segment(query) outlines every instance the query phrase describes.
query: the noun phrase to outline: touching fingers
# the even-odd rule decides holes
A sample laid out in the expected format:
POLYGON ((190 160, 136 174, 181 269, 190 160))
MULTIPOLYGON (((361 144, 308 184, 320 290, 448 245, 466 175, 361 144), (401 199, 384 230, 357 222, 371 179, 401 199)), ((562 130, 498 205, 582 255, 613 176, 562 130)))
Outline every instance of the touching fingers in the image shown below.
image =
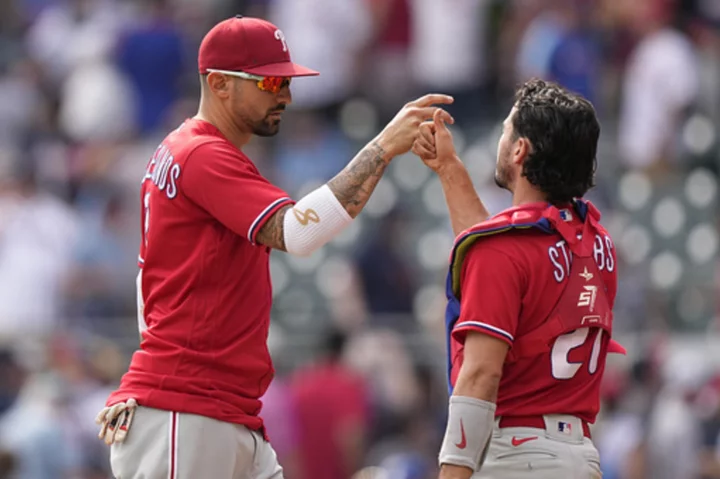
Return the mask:
POLYGON ((453 97, 448 95, 442 94, 427 94, 411 102, 412 105, 419 107, 427 107, 434 104, 449 104, 453 103, 454 99, 453 97))
POLYGON ((436 132, 450 132, 447 128, 446 123, 453 124, 454 120, 447 112, 443 110, 438 108, 433 115, 433 122, 436 132))
POLYGON ((434 144, 435 125, 433 121, 426 121, 421 123, 419 127, 419 137, 423 138, 427 141, 434 144))
POLYGON ((418 136, 415 141, 415 144, 417 144, 433 154, 436 152, 436 148, 435 143, 433 137, 427 138, 420 136, 418 136))
POLYGON ((413 145, 412 150, 413 153, 422 159, 432 159, 436 157, 436 153, 433 148, 432 150, 425 145, 421 143, 416 141, 413 145))
POLYGON ((433 120, 436 114, 440 114, 442 119, 448 123, 454 124, 454 120, 452 116, 447 112, 437 107, 422 107, 416 109, 416 114, 420 117, 422 121, 433 120), (438 113, 439 110, 442 113, 438 113))

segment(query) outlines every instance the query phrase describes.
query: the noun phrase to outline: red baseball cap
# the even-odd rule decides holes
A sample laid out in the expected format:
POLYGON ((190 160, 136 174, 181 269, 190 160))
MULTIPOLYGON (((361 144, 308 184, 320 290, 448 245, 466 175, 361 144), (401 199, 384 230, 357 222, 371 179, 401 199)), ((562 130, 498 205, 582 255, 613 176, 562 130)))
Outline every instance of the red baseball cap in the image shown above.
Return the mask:
POLYGON ((271 23, 261 19, 238 15, 216 24, 206 35, 200 45, 198 59, 199 73, 206 74, 210 69, 230 71, 239 71, 260 76, 270 76, 291 77, 319 75, 318 72, 292 62, 284 35, 280 29, 271 23))

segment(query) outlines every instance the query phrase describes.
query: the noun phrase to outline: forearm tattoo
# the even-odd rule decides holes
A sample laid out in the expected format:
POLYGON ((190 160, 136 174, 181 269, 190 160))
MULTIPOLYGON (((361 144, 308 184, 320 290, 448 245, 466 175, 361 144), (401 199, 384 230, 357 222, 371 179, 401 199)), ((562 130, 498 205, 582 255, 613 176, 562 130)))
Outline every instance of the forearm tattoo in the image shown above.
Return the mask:
MULTIPOLYGON (((384 158, 386 151, 376 143, 371 143, 361 150, 343 170, 326 184, 351 217, 355 218, 364 207, 382 176, 388 163, 384 158)), ((257 243, 282 251, 287 251, 284 236, 284 219, 286 211, 293 206, 286 206, 275 213, 258 232, 256 239, 257 243)))
POLYGON ((287 205, 276 212, 272 215, 258 232, 256 236, 256 243, 275 249, 283 251, 286 251, 285 239, 284 238, 284 218, 287 210, 291 208, 291 205, 287 205))
POLYGON ((341 172, 327 183, 330 188, 351 217, 355 218, 364 207, 382 176, 388 163, 384 158, 386 152, 376 143, 371 143, 360 151, 355 157, 341 172))

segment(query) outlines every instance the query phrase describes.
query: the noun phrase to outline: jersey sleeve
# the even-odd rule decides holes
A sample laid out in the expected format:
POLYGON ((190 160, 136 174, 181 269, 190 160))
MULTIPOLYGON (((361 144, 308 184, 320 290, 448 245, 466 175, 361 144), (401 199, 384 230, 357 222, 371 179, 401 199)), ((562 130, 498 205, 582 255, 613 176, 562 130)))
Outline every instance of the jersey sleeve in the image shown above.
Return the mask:
POLYGON ((471 248, 465 258, 462 270, 460 288, 461 300, 460 316, 452 332, 453 338, 463 344, 468 331, 477 331, 500 339, 512 346, 517 328, 526 281, 525 274, 509 254, 496 246, 497 242, 491 247, 480 242, 471 248))
POLYGON ((247 239, 254 244, 257 233, 269 218, 282 207, 294 203, 286 192, 272 184, 261 175, 250 161, 238 152, 221 143, 210 142, 199 146, 188 157, 182 176, 182 189, 186 196, 235 233, 247 239))

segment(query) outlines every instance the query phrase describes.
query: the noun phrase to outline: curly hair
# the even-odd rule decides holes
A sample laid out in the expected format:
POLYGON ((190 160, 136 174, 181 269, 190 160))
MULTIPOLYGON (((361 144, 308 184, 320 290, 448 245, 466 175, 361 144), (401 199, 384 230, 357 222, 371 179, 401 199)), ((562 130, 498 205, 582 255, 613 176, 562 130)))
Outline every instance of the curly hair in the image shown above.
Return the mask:
POLYGON ((581 197, 593 186, 597 161, 596 156, 600 127, 595 111, 591 103, 580 95, 573 93, 554 83, 535 79, 526 82, 518 90, 515 97, 515 105, 516 111, 512 119, 514 134, 513 140, 522 137, 527 139, 532 145, 531 151, 523 166, 522 174, 532 184, 545 193, 548 201, 555 204, 570 202, 574 198, 581 197))

